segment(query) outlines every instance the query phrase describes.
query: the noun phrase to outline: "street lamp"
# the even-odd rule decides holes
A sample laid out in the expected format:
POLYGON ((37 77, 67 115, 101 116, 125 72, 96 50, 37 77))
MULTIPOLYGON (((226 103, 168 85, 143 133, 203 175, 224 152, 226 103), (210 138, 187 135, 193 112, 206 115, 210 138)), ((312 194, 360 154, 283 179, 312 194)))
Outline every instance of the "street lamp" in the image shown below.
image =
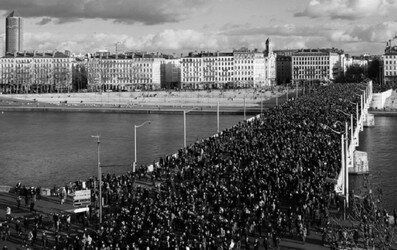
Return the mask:
POLYGON ((100 162, 100 136, 98 135, 90 137, 95 138, 97 139, 97 161, 98 175, 98 179, 99 185, 98 183, 99 189, 99 220, 101 225, 102 223, 102 178, 100 162))
POLYGON ((349 116, 351 115, 339 109, 336 109, 336 111, 344 114, 348 116, 349 116))
MULTIPOLYGON (((348 180, 349 182, 348 169, 348 163, 347 158, 349 157, 348 152, 348 124, 346 121, 345 126, 345 132, 336 131, 327 125, 320 123, 320 124, 323 129, 327 129, 339 135, 341 135, 341 166, 343 171, 344 177, 344 182, 345 184, 343 192, 345 196, 344 213, 344 218, 346 218, 346 207, 348 207, 349 201, 349 185, 348 180)), ((337 120, 334 124, 341 123, 342 125, 342 122, 338 121, 337 120)))
POLYGON ((135 173, 135 171, 137 160, 137 150, 136 129, 143 126, 147 123, 149 124, 152 122, 150 121, 146 121, 141 124, 139 125, 134 125, 134 156, 133 169, 133 173, 135 173))
POLYGON ((246 120, 246 97, 244 97, 244 120, 246 120))
POLYGON ((217 131, 218 135, 220 131, 220 110, 219 112, 220 107, 219 100, 217 103, 217 131))
POLYGON ((187 111, 185 109, 183 112, 184 128, 184 148, 186 148, 187 144, 186 146, 187 142, 186 144, 186 114, 196 109, 197 108, 193 108, 187 111))

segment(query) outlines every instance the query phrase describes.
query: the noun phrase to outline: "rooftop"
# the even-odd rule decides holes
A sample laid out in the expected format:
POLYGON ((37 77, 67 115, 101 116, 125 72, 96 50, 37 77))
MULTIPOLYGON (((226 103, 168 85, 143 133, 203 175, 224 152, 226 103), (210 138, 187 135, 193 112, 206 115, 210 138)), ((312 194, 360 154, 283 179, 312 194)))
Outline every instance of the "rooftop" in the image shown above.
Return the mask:
POLYGON ((172 59, 175 57, 171 55, 162 54, 158 53, 137 52, 129 52, 114 54, 109 53, 111 52, 105 52, 101 51, 100 52, 96 52, 96 53, 91 55, 91 58, 95 58, 112 59, 124 59, 143 58, 159 58, 172 59))
POLYGON ((28 51, 24 51, 22 52, 10 53, 6 53, 6 55, 2 58, 66 58, 70 57, 70 52, 68 51, 62 52, 58 51, 50 52, 46 52, 28 51))
POLYGON ((336 48, 324 48, 320 49, 319 48, 315 49, 300 49, 293 53, 294 55, 305 54, 325 54, 331 53, 344 54, 344 51, 336 48))

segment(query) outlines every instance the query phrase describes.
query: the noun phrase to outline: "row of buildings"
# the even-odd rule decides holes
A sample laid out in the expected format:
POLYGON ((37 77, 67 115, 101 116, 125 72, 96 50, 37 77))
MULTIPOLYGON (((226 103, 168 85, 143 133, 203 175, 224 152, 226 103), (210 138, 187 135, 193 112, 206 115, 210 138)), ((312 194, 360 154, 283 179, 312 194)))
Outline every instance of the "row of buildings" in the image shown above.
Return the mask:
POLYGON ((130 91, 136 89, 143 89, 150 90, 164 88, 200 89, 211 88, 260 87, 275 84, 276 78, 276 56, 272 51, 269 40, 267 40, 267 46, 265 51, 249 50, 245 48, 231 52, 212 52, 190 53, 184 57, 178 58, 157 53, 130 52, 119 54, 112 54, 106 51, 102 51, 92 54, 87 54, 82 57, 74 56, 69 51, 48 53, 30 52, 20 52, 8 53, 0 59, 0 92, 8 93, 34 92, 38 93, 53 92, 62 92, 85 88, 89 91, 109 90, 114 91, 130 91), (86 84, 77 85, 73 83, 73 79, 80 79, 75 74, 85 74, 86 84))
POLYGON ((104 51, 82 56, 76 56, 67 51, 63 52, 42 53, 36 52, 20 52, 8 53, 0 59, 0 91, 4 93, 35 92, 62 92, 83 89, 90 91, 108 90, 115 91, 130 91, 136 89, 145 89, 150 90, 163 88, 203 89, 214 88, 251 88, 306 81, 332 81, 339 75, 344 73, 348 67, 354 64, 364 66, 369 62, 363 58, 351 57, 336 49, 312 49, 273 51, 269 40, 267 40, 266 51, 251 50, 244 48, 230 52, 211 52, 189 53, 186 57, 177 58, 157 53, 130 52, 119 54, 114 54, 104 51), (83 84, 74 83, 76 79, 86 79, 83 84))

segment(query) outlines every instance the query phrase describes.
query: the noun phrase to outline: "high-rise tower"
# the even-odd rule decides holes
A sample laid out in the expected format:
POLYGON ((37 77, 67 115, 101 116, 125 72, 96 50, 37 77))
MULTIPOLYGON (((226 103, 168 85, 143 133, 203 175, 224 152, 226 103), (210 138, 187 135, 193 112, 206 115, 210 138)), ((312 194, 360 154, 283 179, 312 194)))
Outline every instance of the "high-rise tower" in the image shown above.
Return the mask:
POLYGON ((22 22, 22 18, 15 15, 15 11, 12 11, 6 18, 6 28, 5 26, 6 34, 5 42, 6 48, 5 53, 12 53, 17 52, 22 50, 23 44, 23 35, 22 22))

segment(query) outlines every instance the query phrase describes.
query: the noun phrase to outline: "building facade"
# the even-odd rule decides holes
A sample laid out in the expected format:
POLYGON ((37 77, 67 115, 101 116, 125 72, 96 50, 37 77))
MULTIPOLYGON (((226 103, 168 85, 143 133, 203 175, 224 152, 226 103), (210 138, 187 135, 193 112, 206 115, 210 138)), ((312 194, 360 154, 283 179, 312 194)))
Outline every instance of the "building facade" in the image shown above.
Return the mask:
POLYGON ((14 11, 13 11, 6 17, 5 38, 5 54, 9 53, 13 53, 17 52, 22 51, 23 47, 23 22, 21 17, 16 16, 14 11))
POLYGON ((219 88, 250 87, 257 87, 268 86, 275 84, 276 76, 276 57, 271 48, 270 41, 268 38, 266 51, 262 52, 255 50, 249 50, 245 48, 231 52, 209 52, 191 53, 186 57, 181 58, 181 82, 182 88, 189 89, 219 88))
POLYGON ((181 68, 180 63, 181 65, 180 59, 170 58, 165 58, 161 66, 161 70, 162 70, 161 74, 162 78, 161 83, 161 87, 167 89, 179 89, 181 88, 180 84, 181 74, 181 68))
POLYGON ((351 56, 347 54, 345 56, 345 70, 353 65, 357 65, 361 67, 367 68, 369 63, 369 59, 364 56, 351 56))
POLYGON ((303 49, 299 50, 292 55, 292 82, 310 81, 329 81, 333 80, 340 75, 344 73, 344 68, 345 56, 343 51, 335 49, 303 49))
POLYGON ((287 84, 291 83, 292 77, 292 60, 291 56, 283 56, 277 55, 276 66, 277 83, 278 85, 287 84))
POLYGON ((115 54, 111 55, 108 53, 98 53, 93 55, 88 59, 87 66, 87 79, 88 89, 92 91, 108 90, 119 91, 127 91, 137 89, 144 89, 151 90, 161 88, 162 72, 161 68, 165 61, 163 57, 155 54, 141 53, 134 53, 115 54))
POLYGON ((44 52, 17 52, 15 53, 9 53, 4 57, 0 58, 0 88, 2 93, 36 93, 61 92, 70 91, 72 88, 72 58, 65 53, 57 52, 48 53, 44 52))
POLYGON ((382 57, 383 65, 383 75, 384 83, 389 84, 393 84, 393 85, 397 84, 397 36, 392 39, 389 40, 386 45, 385 52, 382 57))

